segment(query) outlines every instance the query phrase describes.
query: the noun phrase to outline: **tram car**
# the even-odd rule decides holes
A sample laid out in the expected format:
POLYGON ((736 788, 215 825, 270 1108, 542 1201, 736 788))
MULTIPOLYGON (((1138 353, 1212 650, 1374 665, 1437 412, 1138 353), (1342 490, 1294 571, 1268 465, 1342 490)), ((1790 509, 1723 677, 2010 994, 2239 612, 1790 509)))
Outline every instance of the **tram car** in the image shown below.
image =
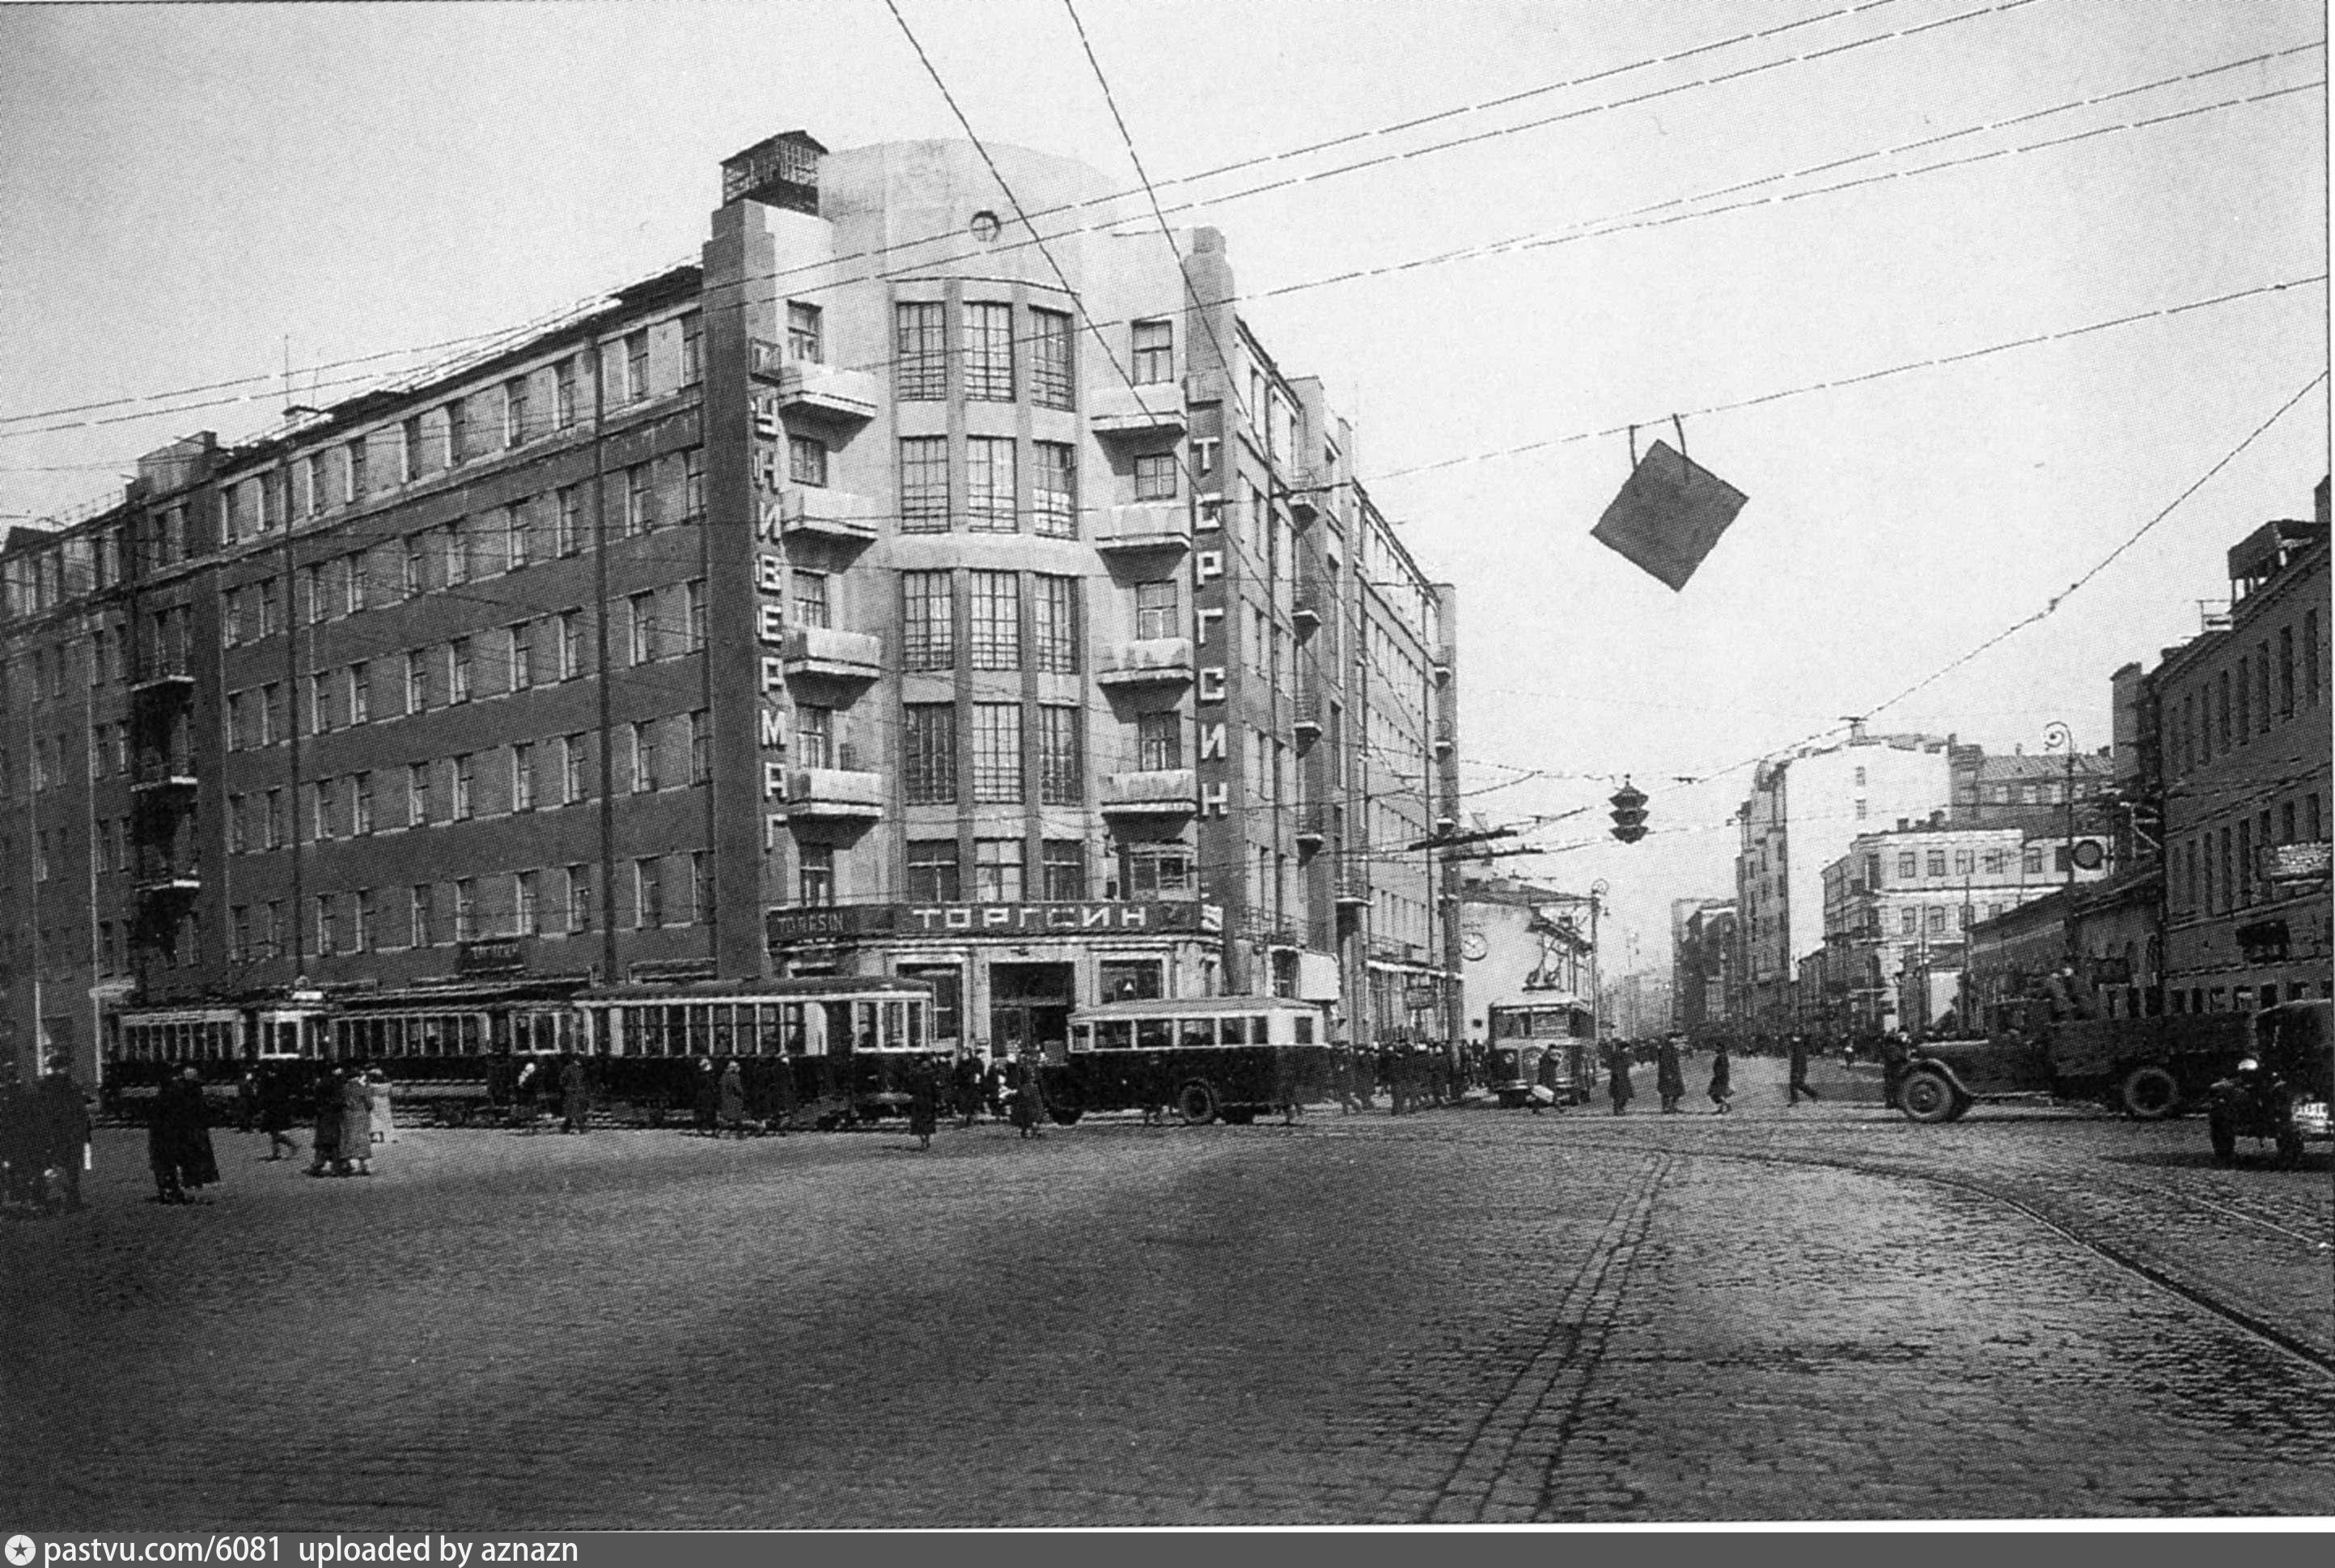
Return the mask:
POLYGON ((1588 1014, 1577 1005, 1496 1004, 1488 1008, 1489 1049, 1488 1086, 1499 1105, 1511 1108, 1522 1108, 1536 1099, 1542 1104, 1579 1105, 1590 1099, 1597 1079, 1597 1064, 1588 1014))
POLYGON ((141 1116, 163 1080, 193 1065, 210 1093, 229 1093, 247 1070, 280 1068, 325 1055, 329 1042, 328 1018, 323 1003, 285 1001, 248 1004, 207 1004, 138 1010, 117 1014, 105 1039, 100 1090, 102 1102, 111 1114, 141 1116))
POLYGON ((1111 1002, 1072 1011, 1066 1059, 1042 1068, 1040 1083, 1051 1118, 1067 1126, 1089 1111, 1173 1108, 1187 1125, 1252 1122, 1260 1112, 1327 1099, 1332 1090, 1332 1055, 1321 1007, 1283 997, 1216 996, 1111 1002))

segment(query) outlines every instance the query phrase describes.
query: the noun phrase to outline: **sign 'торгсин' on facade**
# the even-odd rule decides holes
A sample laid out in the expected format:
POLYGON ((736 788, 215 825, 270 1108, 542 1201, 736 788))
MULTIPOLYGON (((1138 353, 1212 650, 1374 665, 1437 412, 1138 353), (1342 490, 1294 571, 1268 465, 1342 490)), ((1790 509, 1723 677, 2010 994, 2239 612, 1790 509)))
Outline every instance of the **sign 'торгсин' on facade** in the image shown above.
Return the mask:
POLYGON ((1222 907, 1192 902, 1096 902, 1015 904, 901 904, 821 906, 790 905, 771 908, 766 915, 766 937, 771 946, 864 935, 989 935, 1026 938, 1035 935, 1127 935, 1168 933, 1216 934, 1222 930, 1222 907))

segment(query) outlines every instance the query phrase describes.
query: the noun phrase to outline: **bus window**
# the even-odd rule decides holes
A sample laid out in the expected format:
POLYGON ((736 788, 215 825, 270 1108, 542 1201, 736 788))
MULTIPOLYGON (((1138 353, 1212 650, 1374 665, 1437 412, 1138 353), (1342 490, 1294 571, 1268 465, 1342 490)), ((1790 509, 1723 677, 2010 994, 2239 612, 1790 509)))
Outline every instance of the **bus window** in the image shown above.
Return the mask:
POLYGON ((1097 1045, 1099 1049, 1123 1050, 1132 1049, 1134 1040, 1134 1029, 1130 1020, 1107 1020, 1097 1025, 1097 1045))
POLYGON ((1262 1028, 1251 1033, 1251 1020, 1245 1017, 1228 1016, 1218 1021, 1221 1043, 1226 1046, 1242 1046, 1253 1043, 1264 1043, 1265 1037, 1262 1028))
POLYGON ((1216 1020, 1207 1018, 1175 1020, 1176 1045, 1179 1050, 1213 1049, 1216 1043, 1216 1020))
POLYGON ((1311 1014, 1297 1015, 1295 1021, 1295 1043, 1302 1045, 1314 1044, 1314 1019, 1311 1014))
POLYGON ((1172 1040, 1170 1021, 1163 1019, 1143 1019, 1135 1021, 1136 1050, 1168 1050, 1172 1040))

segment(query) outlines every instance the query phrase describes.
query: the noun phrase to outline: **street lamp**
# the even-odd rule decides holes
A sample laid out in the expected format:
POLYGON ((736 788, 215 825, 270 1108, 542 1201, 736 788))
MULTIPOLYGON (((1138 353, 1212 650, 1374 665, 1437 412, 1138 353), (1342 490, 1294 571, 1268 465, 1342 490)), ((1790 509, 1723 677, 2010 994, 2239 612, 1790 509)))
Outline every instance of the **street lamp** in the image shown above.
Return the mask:
POLYGON ((2063 801, 2066 846, 2065 854, 2066 886, 2071 889, 2075 881, 2075 790, 2074 780, 2075 744, 2071 727, 2061 721, 2055 721, 2045 727, 2044 739, 2047 752, 2056 749, 2063 751, 2065 766, 2063 801))

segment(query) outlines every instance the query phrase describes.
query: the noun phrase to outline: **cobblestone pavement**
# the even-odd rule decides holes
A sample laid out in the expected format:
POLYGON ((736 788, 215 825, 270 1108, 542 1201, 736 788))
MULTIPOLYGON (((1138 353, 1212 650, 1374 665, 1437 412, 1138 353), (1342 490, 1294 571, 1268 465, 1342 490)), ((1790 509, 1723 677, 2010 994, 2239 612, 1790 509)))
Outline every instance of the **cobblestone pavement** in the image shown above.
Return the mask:
POLYGON ((945 1130, 926 1155, 898 1131, 722 1143, 669 1132, 555 1137, 410 1129, 370 1180, 308 1180, 231 1132, 216 1135, 228 1181, 208 1206, 144 1203, 135 1134, 103 1132, 88 1215, 0 1224, 0 1526, 161 1528, 1410 1523, 2335 1513, 2330 1168, 2216 1170, 2195 1120, 2145 1127, 2083 1114, 1984 1108, 1953 1127, 1914 1128, 1855 1098, 1871 1086, 1834 1071, 1825 1103, 1786 1108, 1770 1062, 1739 1062, 1737 1116, 1538 1116, 1470 1108, 1198 1130, 1090 1122, 1026 1145, 1003 1128, 945 1130))

